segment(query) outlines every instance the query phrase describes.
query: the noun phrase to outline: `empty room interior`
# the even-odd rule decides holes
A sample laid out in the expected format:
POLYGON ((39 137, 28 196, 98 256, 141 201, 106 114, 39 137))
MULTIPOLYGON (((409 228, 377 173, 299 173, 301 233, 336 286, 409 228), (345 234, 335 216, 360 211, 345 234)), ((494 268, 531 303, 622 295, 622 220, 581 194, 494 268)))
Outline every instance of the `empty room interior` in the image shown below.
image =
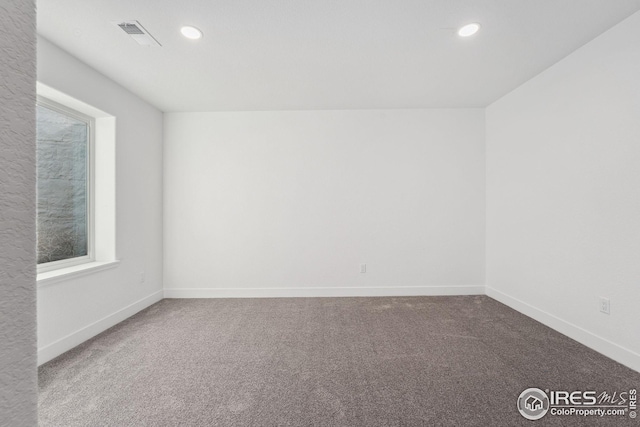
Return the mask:
POLYGON ((640 387, 640 0, 523 0, 333 1, 4 0, 0 4, 0 151, 0 426, 392 426, 637 425, 636 389, 640 387))

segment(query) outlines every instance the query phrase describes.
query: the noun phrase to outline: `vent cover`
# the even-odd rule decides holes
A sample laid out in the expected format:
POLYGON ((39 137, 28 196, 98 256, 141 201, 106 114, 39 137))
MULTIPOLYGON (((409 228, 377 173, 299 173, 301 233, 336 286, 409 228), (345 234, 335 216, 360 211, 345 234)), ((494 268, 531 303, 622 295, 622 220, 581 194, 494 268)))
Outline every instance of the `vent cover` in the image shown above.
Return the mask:
POLYGON ((161 46, 159 42, 152 36, 150 34, 138 21, 123 21, 121 22, 114 22, 114 24, 121 28, 124 32, 131 36, 138 44, 145 46, 161 46))
POLYGON ((142 31, 138 25, 130 23, 122 23, 117 25, 124 30, 127 34, 146 34, 142 31))

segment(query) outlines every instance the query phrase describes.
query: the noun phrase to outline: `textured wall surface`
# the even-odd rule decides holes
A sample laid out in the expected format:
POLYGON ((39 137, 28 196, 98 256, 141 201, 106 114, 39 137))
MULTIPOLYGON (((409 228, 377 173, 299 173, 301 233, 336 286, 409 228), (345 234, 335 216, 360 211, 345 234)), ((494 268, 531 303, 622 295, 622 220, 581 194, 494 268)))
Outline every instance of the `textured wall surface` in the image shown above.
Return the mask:
POLYGON ((33 426, 37 424, 36 337, 35 202, 35 85, 36 74, 35 3, 28 0, 3 0, 0 4, 0 426, 33 426))

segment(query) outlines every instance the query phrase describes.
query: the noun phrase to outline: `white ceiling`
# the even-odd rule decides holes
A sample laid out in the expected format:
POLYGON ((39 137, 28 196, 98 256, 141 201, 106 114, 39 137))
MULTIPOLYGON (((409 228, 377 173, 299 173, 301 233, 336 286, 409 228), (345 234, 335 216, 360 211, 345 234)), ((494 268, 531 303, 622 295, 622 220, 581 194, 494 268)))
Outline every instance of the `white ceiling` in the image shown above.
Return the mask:
POLYGON ((183 0, 38 0, 38 30, 40 34, 164 111, 189 111, 481 107, 489 104, 633 13, 640 10, 639 0, 183 0), (143 48, 111 22, 137 19, 163 46, 143 48), (461 39, 455 33, 456 27, 474 21, 482 23, 482 30, 473 38, 461 39), (178 31, 185 24, 195 25, 205 33, 199 42, 188 41, 178 31))

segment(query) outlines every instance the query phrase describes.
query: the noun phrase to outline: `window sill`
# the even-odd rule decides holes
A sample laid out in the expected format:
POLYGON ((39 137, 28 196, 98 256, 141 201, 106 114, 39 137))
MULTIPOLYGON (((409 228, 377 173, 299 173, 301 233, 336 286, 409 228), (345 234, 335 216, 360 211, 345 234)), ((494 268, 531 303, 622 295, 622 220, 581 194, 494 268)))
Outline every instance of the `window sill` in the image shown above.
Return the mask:
POLYGON ((120 263, 119 259, 112 261, 94 261, 82 264, 37 274, 37 284, 39 288, 64 281, 83 276, 92 274, 101 271, 117 267, 120 263))

